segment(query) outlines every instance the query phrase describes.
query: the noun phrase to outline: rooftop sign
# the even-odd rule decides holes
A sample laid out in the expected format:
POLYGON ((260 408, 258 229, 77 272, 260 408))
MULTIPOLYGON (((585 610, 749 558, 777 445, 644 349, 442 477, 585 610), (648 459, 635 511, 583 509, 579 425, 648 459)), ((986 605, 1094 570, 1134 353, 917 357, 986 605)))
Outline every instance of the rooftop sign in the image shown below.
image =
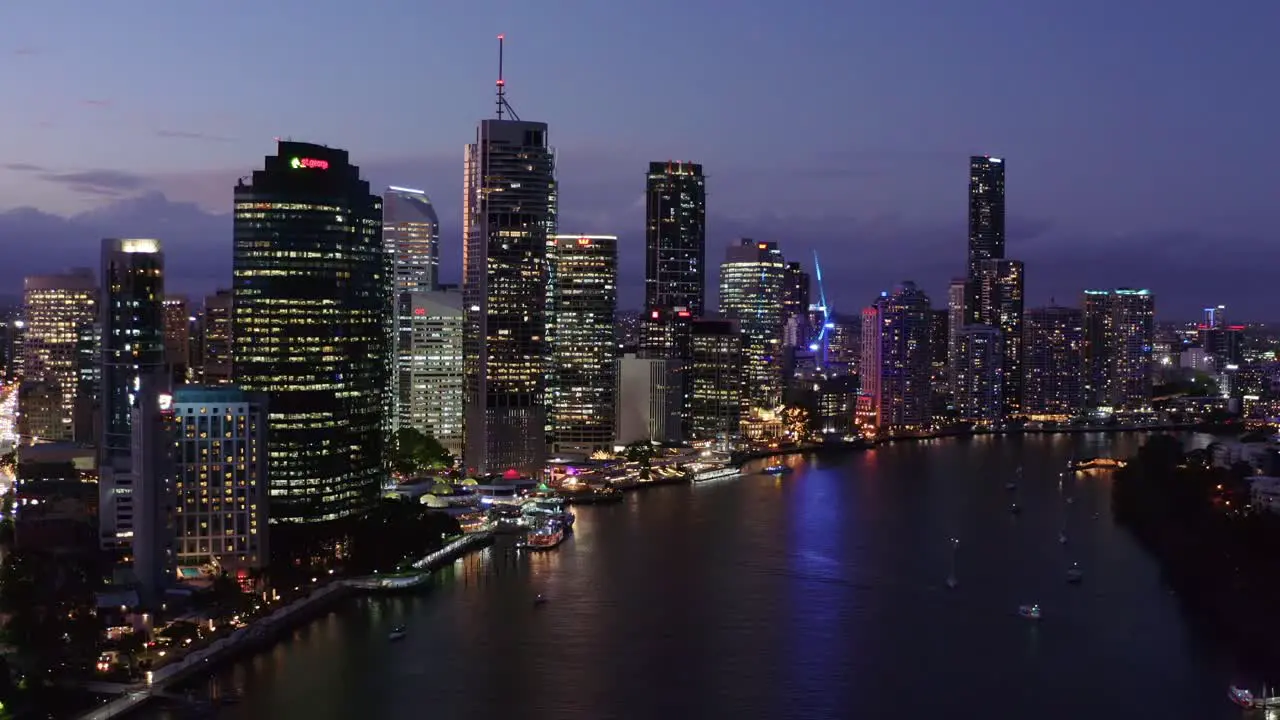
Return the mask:
POLYGON ((329 169, 329 163, 327 160, 310 158, 301 158, 295 157, 291 159, 290 164, 293 169, 316 169, 325 170, 329 169))

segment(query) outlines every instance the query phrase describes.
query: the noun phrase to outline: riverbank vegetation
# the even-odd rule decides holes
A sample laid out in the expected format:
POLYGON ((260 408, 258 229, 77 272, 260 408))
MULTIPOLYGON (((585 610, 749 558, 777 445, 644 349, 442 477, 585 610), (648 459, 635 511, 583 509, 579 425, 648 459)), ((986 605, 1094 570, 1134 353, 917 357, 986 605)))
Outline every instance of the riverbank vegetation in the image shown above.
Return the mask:
POLYGON ((1250 505, 1249 477, 1255 472, 1246 462, 1226 467, 1214 466, 1212 447, 1186 452, 1178 439, 1164 434, 1150 438, 1125 468, 1117 472, 1113 486, 1113 509, 1116 517, 1158 561, 1168 581, 1199 619, 1203 619, 1252 661, 1280 669, 1280 628, 1269 621, 1280 598, 1280 574, 1274 573, 1274 562, 1280 551, 1280 515, 1250 505))

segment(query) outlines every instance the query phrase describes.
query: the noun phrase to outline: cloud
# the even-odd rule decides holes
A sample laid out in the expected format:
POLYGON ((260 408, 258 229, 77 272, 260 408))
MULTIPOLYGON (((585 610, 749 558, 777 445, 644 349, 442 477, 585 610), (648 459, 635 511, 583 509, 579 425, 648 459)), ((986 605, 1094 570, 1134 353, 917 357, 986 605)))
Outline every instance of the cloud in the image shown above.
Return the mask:
POLYGON ((113 104, 111 100, 105 99, 84 99, 80 101, 84 105, 94 107, 105 108, 109 107, 113 104))
POLYGON ((13 56, 32 56, 41 54, 41 50, 33 47, 20 47, 12 51, 13 56))
POLYGON ((177 139, 181 139, 198 140, 212 142, 233 142, 234 138, 200 132, 176 130, 159 129, 154 133, 157 137, 177 139))
POLYGON ((47 168, 27 163, 16 162, 12 163, 7 163, 2 166, 5 169, 18 172, 48 172, 47 168))
POLYGON ((63 185, 75 193, 118 197, 147 188, 150 184, 149 178, 137 174, 114 170, 97 169, 71 172, 44 172, 38 177, 47 182, 63 185))

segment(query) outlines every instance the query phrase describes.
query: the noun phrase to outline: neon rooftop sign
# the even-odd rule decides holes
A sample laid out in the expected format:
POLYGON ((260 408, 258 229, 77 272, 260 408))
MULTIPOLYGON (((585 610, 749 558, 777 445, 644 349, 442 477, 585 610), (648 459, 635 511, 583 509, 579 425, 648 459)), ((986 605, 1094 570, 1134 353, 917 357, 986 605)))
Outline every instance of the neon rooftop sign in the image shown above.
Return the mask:
POLYGON ((290 164, 293 169, 318 169, 325 170, 329 169, 329 163, 327 160, 310 158, 303 158, 295 157, 291 159, 290 164))

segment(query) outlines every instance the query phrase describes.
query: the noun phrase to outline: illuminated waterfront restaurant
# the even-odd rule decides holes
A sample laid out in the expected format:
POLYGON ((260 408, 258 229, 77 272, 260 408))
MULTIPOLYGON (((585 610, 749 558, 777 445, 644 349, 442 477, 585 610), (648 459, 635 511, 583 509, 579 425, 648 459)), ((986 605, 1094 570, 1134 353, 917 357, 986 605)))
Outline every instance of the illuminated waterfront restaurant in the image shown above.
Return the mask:
POLYGON ((302 142, 280 141, 277 154, 266 158, 264 167, 235 187, 233 365, 237 384, 246 391, 266 392, 269 404, 268 469, 271 523, 311 523, 338 519, 365 511, 376 502, 384 478, 391 330, 390 256, 383 250, 381 199, 372 193, 345 151, 302 142))
POLYGON ((601 235, 557 235, 553 274, 554 284, 551 399, 550 404, 552 435, 555 452, 579 454, 585 457, 595 451, 609 448, 615 440, 615 404, 618 369, 614 322, 617 300, 617 237, 601 235))

